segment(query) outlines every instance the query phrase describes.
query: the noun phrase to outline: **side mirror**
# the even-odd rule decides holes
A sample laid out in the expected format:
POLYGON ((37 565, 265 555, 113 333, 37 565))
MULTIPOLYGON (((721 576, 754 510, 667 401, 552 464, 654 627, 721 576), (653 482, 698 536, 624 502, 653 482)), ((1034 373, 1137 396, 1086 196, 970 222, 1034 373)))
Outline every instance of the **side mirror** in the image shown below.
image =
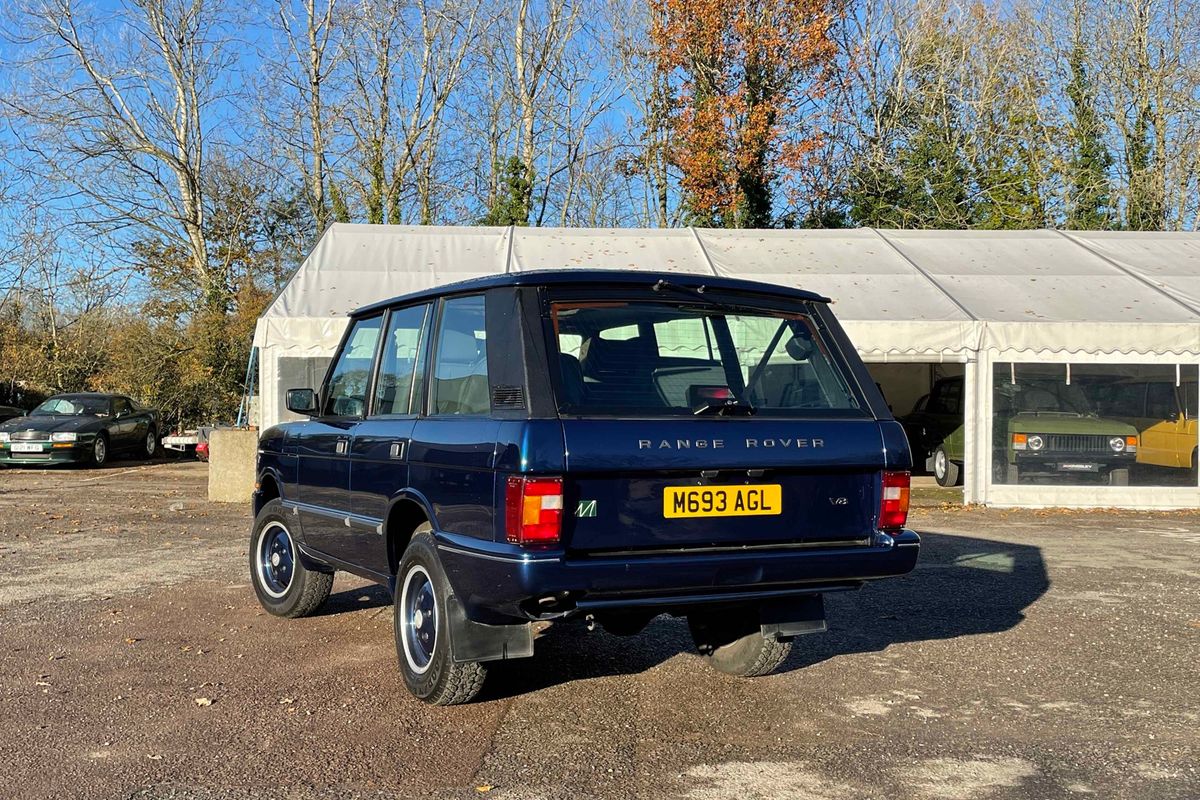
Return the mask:
POLYGON ((317 405, 315 393, 311 388, 287 389, 285 405, 288 411, 298 414, 313 415, 317 413, 317 405))

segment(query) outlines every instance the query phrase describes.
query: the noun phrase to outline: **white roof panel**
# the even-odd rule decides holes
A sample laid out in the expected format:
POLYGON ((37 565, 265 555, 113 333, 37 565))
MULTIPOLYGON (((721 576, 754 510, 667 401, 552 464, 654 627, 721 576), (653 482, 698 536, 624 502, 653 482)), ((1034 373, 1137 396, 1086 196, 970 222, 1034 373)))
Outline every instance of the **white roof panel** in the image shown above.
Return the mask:
POLYGON ((1199 316, 1185 306, 1171 289, 1153 286, 1099 256, 1067 236, 1054 231, 890 231, 882 232, 903 254, 979 320, 1005 322, 1192 322, 1199 316))
MULTIPOLYGON (((976 349, 985 337, 972 326, 1031 324, 1022 341, 1046 350, 1153 351, 1158 346, 1149 326, 1159 326, 1174 352, 1196 330, 1194 350, 1200 350, 1200 234, 1064 233, 1053 231, 971 231, 591 229, 386 226, 336 224, 330 227, 263 317, 276 320, 315 320, 338 318, 362 305, 468 278, 515 271, 571 267, 675 271, 736 277, 811 290, 832 298, 839 318, 853 322, 872 339, 855 342, 864 352, 955 353, 976 349), (1085 334, 1086 323, 1095 325, 1111 343, 1085 334), (1114 324, 1126 324, 1134 339, 1116 335, 1114 324), (917 340, 899 342, 892 329, 917 340)), ((269 330, 261 325, 256 341, 266 343, 269 330)))
POLYGON ((809 290, 831 297, 839 318, 859 320, 900 319, 923 320, 968 320, 969 315, 900 254, 880 233, 870 229, 845 230, 751 231, 701 230, 699 236, 718 274, 809 290))

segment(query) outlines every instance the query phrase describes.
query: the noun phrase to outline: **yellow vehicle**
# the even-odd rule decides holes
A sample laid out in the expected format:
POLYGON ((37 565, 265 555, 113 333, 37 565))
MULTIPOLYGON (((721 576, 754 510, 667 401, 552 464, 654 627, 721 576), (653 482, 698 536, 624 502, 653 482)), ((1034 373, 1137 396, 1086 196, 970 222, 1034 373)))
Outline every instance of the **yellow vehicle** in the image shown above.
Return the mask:
POLYGON ((1171 468, 1196 469, 1198 436, 1198 386, 1195 380, 1183 382, 1179 387, 1171 380, 1136 379, 1094 386, 1097 403, 1102 409, 1105 415, 1122 419, 1138 429, 1140 436, 1137 463, 1171 468))

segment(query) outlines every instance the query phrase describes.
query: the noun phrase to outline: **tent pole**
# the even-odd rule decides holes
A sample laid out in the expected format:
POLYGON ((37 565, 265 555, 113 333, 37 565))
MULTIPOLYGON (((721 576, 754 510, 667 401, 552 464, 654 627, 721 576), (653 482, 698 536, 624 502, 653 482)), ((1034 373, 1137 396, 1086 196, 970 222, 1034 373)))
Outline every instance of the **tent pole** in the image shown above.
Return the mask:
POLYGON ((243 386, 243 392, 236 422, 236 427, 241 428, 248 425, 248 419, 250 399, 253 393, 251 384, 253 369, 257 360, 258 348, 252 346, 248 360, 243 386))

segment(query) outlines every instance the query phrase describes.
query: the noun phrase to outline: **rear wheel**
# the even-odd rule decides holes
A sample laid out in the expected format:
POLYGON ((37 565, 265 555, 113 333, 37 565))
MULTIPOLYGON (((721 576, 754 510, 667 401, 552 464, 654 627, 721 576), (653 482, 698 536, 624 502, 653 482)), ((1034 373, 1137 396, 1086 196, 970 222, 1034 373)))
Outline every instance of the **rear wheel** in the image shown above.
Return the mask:
POLYGON ((147 432, 144 443, 144 454, 147 459, 153 459, 157 453, 158 447, 157 431, 151 426, 147 432))
POLYGON ((273 499, 265 504, 256 519, 251 540, 249 559, 252 583, 261 605, 272 615, 288 618, 304 617, 315 612, 330 595, 334 574, 307 569, 302 562, 280 499, 273 499))
POLYGON ((699 611, 688 615, 688 623, 693 639, 702 658, 713 668, 724 673, 741 677, 756 677, 771 673, 781 665, 790 653, 792 642, 765 638, 762 634, 755 609, 740 608, 715 611, 699 611))
POLYGON ((468 702, 481 691, 486 675, 486 666, 477 662, 455 662, 446 603, 452 592, 436 552, 430 526, 426 523, 415 532, 399 564, 394 601, 394 629, 399 666, 407 687, 415 697, 435 705, 454 705, 468 702))
POLYGON ((951 487, 958 485, 960 469, 959 465, 949 459, 943 447, 939 445, 933 456, 934 475, 939 485, 945 487, 951 487))

